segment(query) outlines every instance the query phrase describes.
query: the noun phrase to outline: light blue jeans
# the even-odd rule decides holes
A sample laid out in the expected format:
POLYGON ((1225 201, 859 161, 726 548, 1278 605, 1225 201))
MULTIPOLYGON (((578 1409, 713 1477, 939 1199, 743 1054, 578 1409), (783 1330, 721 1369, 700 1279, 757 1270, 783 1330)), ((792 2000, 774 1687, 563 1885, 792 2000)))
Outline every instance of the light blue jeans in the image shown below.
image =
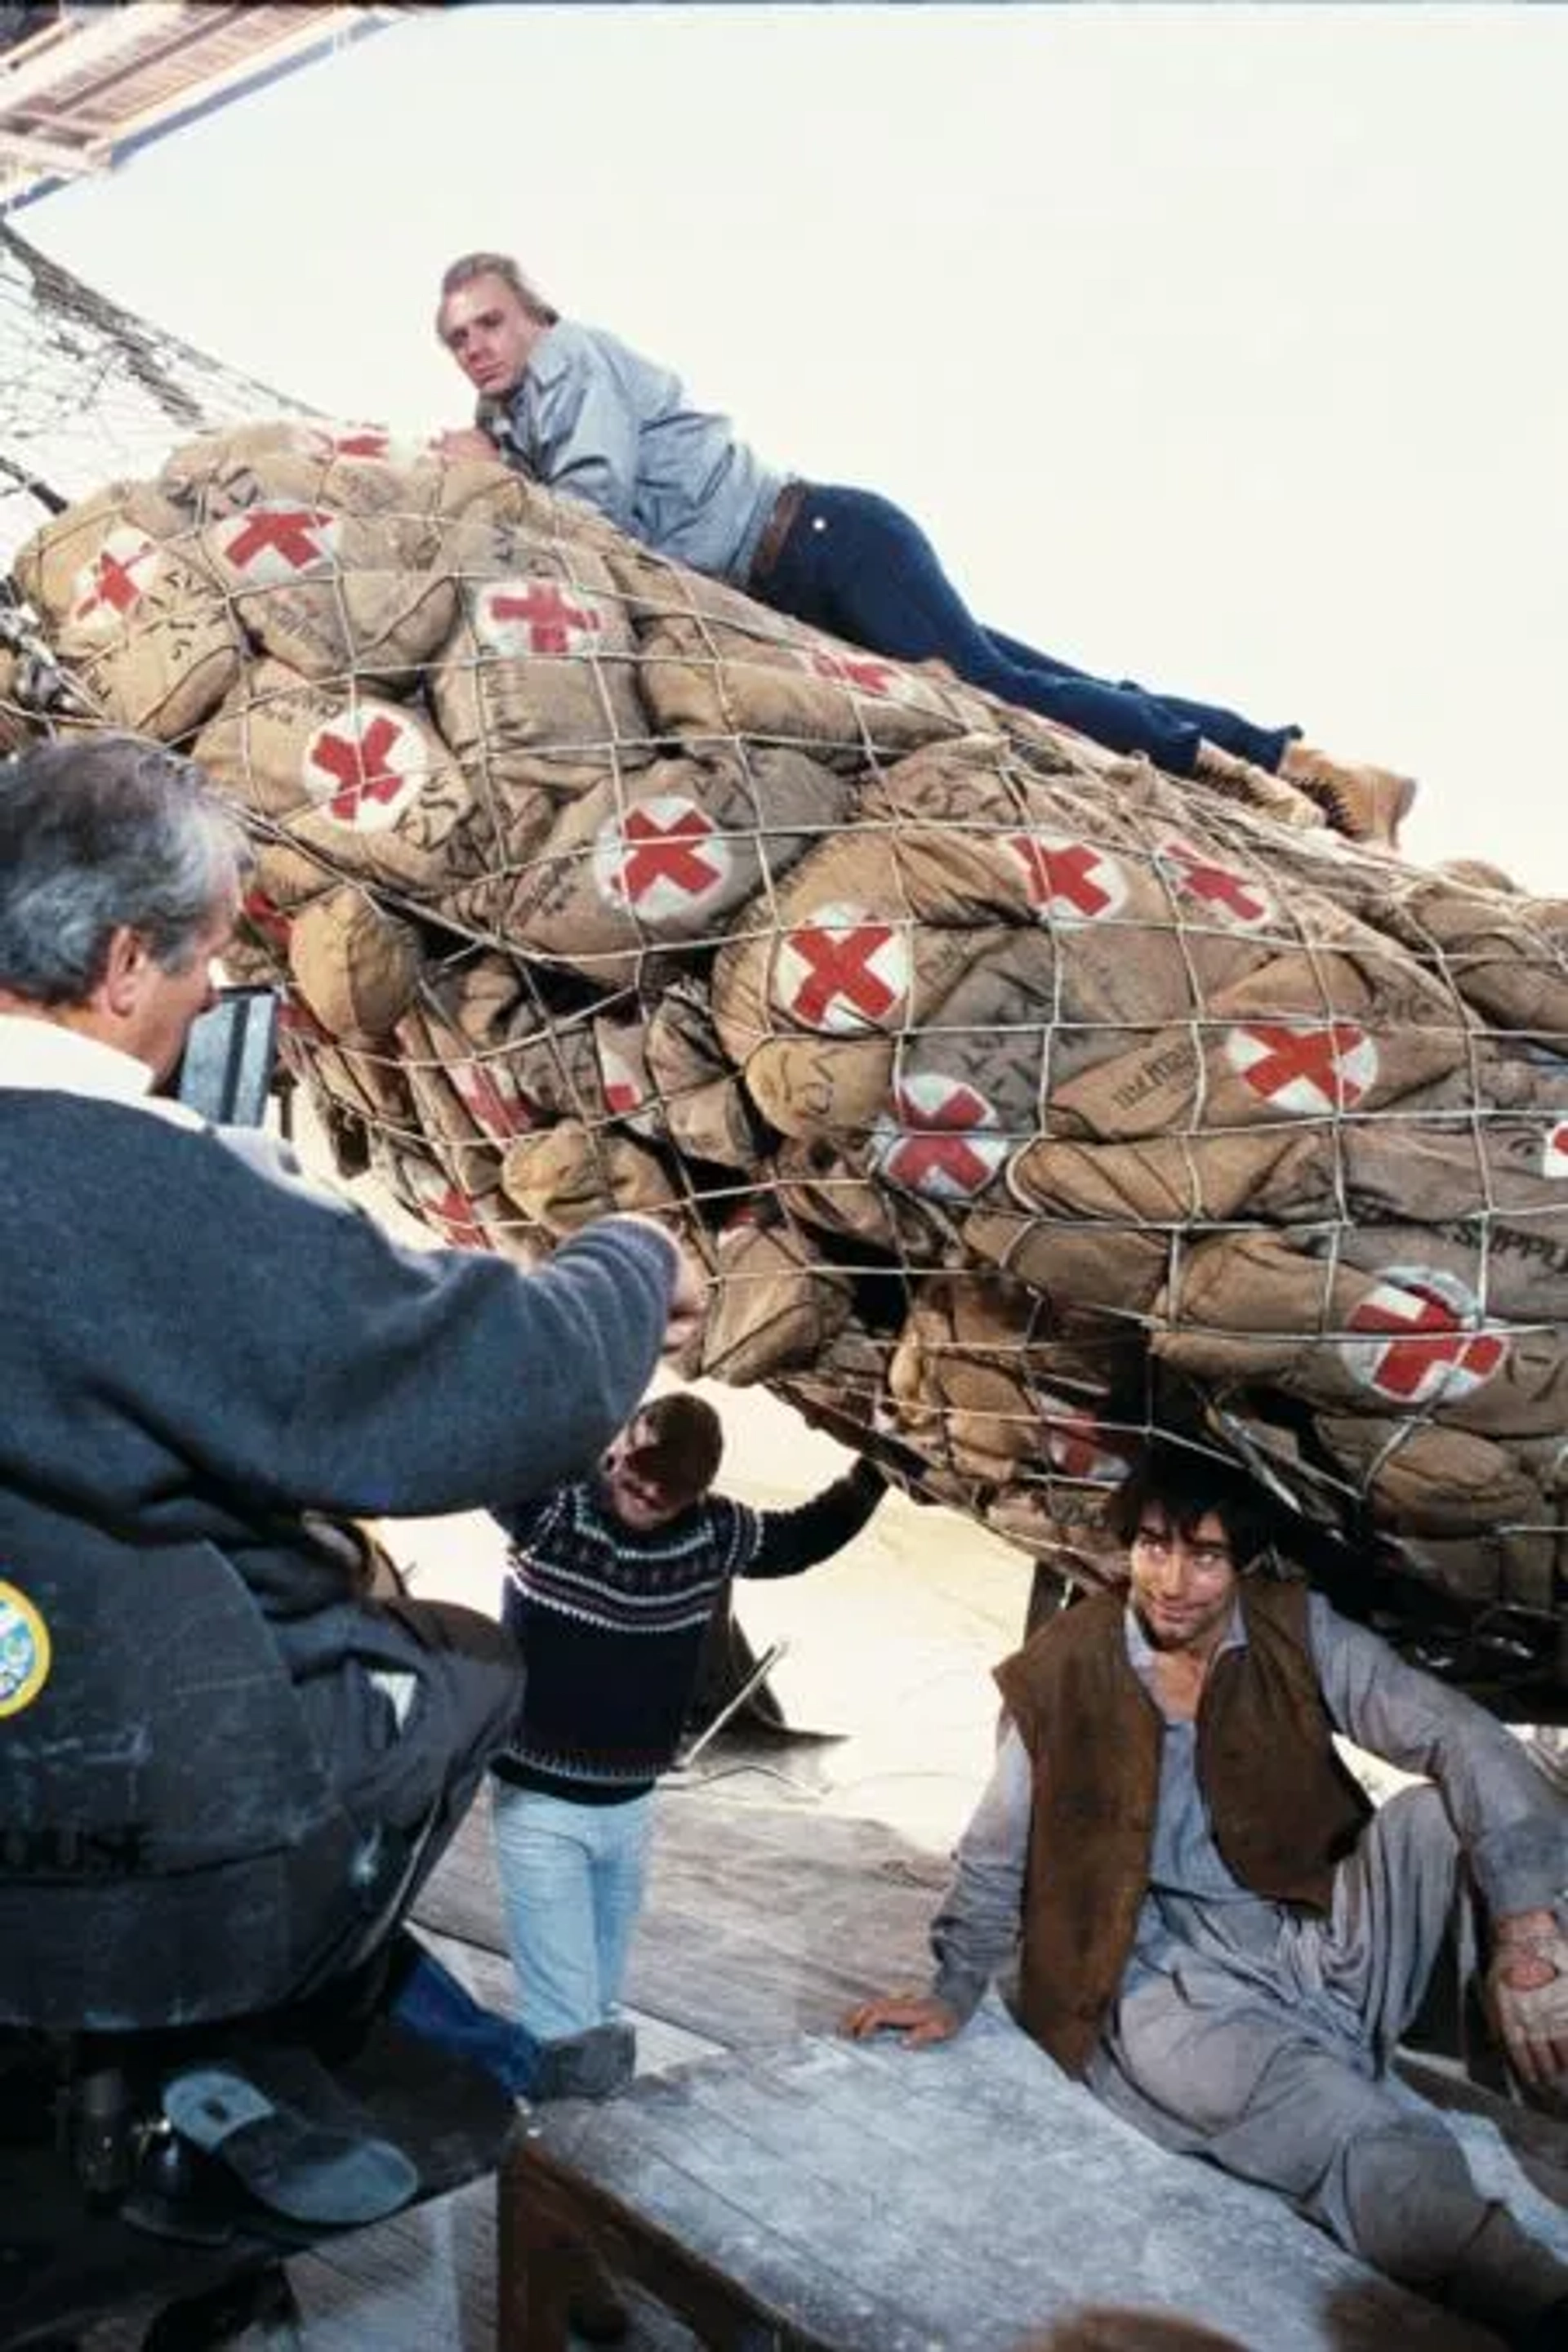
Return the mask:
POLYGON ((544 2042, 606 2022, 616 2014, 634 1928, 643 1900, 651 1830, 653 1791, 614 1804, 581 1803, 493 1780, 492 1820, 508 1943, 519 1980, 521 2019, 531 2035, 544 2042))

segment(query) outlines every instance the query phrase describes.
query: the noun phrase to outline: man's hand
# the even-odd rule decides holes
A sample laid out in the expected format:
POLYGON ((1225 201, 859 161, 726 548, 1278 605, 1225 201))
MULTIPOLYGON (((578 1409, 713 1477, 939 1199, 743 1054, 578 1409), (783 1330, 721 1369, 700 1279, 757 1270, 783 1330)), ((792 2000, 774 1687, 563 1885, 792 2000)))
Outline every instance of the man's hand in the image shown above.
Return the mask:
POLYGON ((962 2021, 945 2003, 933 1995, 894 1994, 877 1997, 851 2008, 841 2021, 841 2031, 850 2038, 864 2039, 880 2031, 898 2031, 907 2047, 915 2048, 945 2041, 958 2034, 962 2021))
POLYGON ((494 441, 478 426, 446 430, 433 436, 431 445, 439 456, 449 459, 479 459, 500 464, 503 462, 494 441))
POLYGON ((620 1213, 612 1222, 645 1226, 659 1233, 675 1255, 676 1269, 670 1295, 668 1323, 662 1351, 666 1356, 677 1356, 695 1334, 706 1311, 709 1278, 694 1257, 688 1252, 670 1227, 655 1216, 635 1212, 620 1213))
POLYGON ((1552 1911, 1542 1909, 1499 1919, 1495 1932, 1495 1947, 1488 1979, 1488 1997, 1498 2032, 1515 2071, 1527 2085, 1540 2087, 1568 2073, 1568 1941, 1552 1911))

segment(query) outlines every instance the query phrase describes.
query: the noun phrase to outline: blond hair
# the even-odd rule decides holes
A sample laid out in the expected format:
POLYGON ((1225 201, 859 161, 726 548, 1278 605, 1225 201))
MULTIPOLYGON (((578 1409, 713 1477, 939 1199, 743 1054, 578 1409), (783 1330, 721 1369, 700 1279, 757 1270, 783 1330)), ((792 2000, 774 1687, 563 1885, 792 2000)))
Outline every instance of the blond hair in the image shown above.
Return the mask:
POLYGON ((441 278, 436 327, 438 339, 445 340, 441 322, 442 313, 447 298, 481 277, 493 276, 500 279, 516 297, 528 316, 542 326, 550 327, 559 322, 560 314, 532 286, 512 257, 499 252, 475 251, 461 256, 447 266, 441 278))

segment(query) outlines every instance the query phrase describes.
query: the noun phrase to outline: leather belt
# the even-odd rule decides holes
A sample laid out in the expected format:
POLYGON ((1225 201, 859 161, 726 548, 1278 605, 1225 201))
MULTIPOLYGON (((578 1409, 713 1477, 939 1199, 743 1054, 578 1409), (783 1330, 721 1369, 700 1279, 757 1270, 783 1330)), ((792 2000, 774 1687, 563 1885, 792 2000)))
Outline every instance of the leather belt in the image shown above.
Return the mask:
POLYGON ((781 489, 757 542, 748 575, 748 586, 755 587, 772 572, 807 495, 808 485, 801 479, 790 479, 781 489))

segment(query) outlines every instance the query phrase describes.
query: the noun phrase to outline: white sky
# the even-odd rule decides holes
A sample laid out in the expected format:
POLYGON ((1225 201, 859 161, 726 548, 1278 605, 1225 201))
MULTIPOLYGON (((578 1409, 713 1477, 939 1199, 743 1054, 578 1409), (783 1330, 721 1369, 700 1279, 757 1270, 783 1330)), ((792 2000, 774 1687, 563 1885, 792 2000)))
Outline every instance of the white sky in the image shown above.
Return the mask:
POLYGON ((446 260, 473 246, 511 249, 552 299, 675 365, 778 464, 895 496, 923 523, 980 616, 1084 666, 1300 723, 1331 749, 1411 768, 1424 785, 1405 841, 1413 856, 1489 855, 1541 892, 1568 891, 1568 730, 1563 722, 1568 352, 1561 248, 1568 208, 1568 11, 1513 6, 537 7, 490 3, 413 18, 17 216, 23 233, 104 290, 228 361, 336 413, 421 430, 467 415, 467 390, 430 333, 435 283, 446 260))

